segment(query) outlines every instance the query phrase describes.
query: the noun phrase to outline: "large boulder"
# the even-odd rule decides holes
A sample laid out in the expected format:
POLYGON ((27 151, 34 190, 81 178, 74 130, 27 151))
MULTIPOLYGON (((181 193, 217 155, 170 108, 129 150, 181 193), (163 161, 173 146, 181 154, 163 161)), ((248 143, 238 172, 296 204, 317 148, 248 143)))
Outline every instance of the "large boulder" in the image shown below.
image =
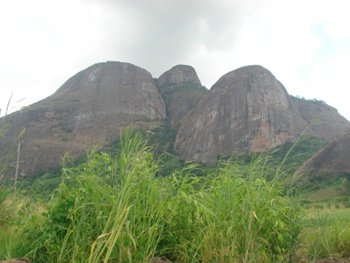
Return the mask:
POLYGON ((335 137, 343 134, 350 129, 350 122, 338 113, 338 111, 334 108, 322 101, 316 100, 309 100, 293 97, 292 96, 293 101, 299 112, 301 116, 308 124, 305 134, 311 135, 319 138, 327 142, 328 142, 335 137))
POLYGON ((209 92, 198 104, 186 118, 179 128, 174 146, 183 159, 209 163, 214 163, 221 157, 228 157, 235 153, 250 152, 263 152, 296 138, 308 124, 302 119, 294 105, 292 100, 283 86, 268 70, 260 66, 246 66, 228 73, 219 79, 213 86, 209 92))
POLYGON ((13 163, 17 149, 16 145, 19 135, 24 132, 20 137, 24 138, 20 154, 20 173, 32 175, 35 171, 46 170, 60 164, 61 159, 66 152, 70 152, 74 156, 78 156, 95 147, 99 147, 115 140, 120 136, 120 132, 127 126, 132 125, 144 127, 148 127, 165 118, 166 114, 164 103, 156 87, 155 82, 150 73, 143 69, 128 63, 114 62, 107 62, 93 65, 70 78, 51 96, 20 111, 7 116, 0 121, 0 130, 6 130, 3 141, 1 139, 0 155, 3 159, 7 157, 6 163, 13 163))
POLYGON ((323 148, 317 153, 307 161, 304 164, 300 170, 301 173, 310 178, 319 178, 331 176, 347 175, 350 176, 350 131, 344 134, 335 138, 331 141, 323 148))

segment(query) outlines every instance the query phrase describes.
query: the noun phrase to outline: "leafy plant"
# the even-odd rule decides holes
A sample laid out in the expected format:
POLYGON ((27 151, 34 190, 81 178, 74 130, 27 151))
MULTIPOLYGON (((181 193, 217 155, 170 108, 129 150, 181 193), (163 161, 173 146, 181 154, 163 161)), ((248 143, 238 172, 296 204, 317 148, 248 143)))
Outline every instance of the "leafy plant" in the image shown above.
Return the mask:
POLYGON ((120 142, 120 149, 116 155, 99 152, 94 152, 89 155, 86 162, 64 169, 62 181, 45 210, 43 217, 31 217, 38 219, 22 227, 23 238, 31 244, 31 251, 27 255, 35 262, 148 262, 155 256, 165 256, 177 262, 292 262, 298 242, 297 237, 300 231, 299 209, 285 191, 283 182, 277 172, 271 169, 264 158, 257 158, 248 164, 237 161, 228 161, 224 162, 204 176, 199 176, 199 166, 187 163, 182 169, 175 169, 167 177, 158 177, 158 162, 154 160, 152 149, 148 146, 140 132, 132 133, 126 132, 120 142))
POLYGON ((302 239, 304 243, 306 250, 306 254, 311 261, 317 258, 346 258, 350 257, 350 225, 347 217, 346 221, 340 219, 342 218, 326 216, 319 215, 313 220, 312 227, 309 227, 307 231, 303 234, 302 239))

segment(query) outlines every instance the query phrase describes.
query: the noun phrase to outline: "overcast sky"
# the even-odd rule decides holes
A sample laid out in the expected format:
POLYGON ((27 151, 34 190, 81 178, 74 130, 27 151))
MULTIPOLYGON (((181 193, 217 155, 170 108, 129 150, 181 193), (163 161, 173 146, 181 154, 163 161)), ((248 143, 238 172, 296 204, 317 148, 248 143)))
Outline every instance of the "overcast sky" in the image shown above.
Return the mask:
POLYGON ((290 94, 302 96, 306 98, 323 100, 338 109, 341 114, 350 119, 349 77, 350 73, 350 0, 55 0, 0 0, 0 31, 1 35, 0 48, 0 107, 3 114, 8 100, 13 92, 12 107, 11 111, 47 97, 56 91, 68 78, 92 64, 109 60, 129 62, 147 69, 155 77, 177 64, 189 64, 195 68, 203 84, 209 88, 224 74, 239 67, 252 64, 259 64, 269 69, 284 85, 290 94))

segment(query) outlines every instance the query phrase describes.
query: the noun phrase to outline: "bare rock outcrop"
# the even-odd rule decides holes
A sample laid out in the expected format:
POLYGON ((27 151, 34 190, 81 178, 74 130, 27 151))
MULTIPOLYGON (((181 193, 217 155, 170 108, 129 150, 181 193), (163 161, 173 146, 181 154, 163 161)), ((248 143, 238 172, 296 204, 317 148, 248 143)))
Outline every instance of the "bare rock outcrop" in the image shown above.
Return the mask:
POLYGON ((186 118, 179 128, 175 143, 175 148, 182 158, 207 163, 215 163, 219 157, 228 157, 237 152, 262 152, 295 139, 307 125, 306 121, 302 119, 291 98, 281 83, 266 69, 260 66, 246 66, 228 73, 219 79, 213 86, 209 92, 198 104, 186 118))
POLYGON ((157 82, 157 86, 160 87, 167 86, 171 86, 180 84, 189 83, 196 85, 201 86, 201 83, 194 68, 188 65, 176 65, 169 70, 164 73, 158 78, 157 82))
POLYGON ((292 97, 293 101, 299 112, 302 118, 308 123, 308 127, 305 133, 317 137, 325 141, 329 141, 335 137, 341 135, 350 130, 350 122, 338 113, 338 111, 334 108, 322 101, 314 100, 309 100, 292 97))
POLYGON ((143 69, 128 63, 114 62, 96 64, 80 72, 69 79, 51 96, 20 111, 0 119, 0 178, 4 173, 3 164, 7 164, 7 171, 14 175, 17 156, 20 151, 19 165, 21 174, 30 175, 38 171, 44 171, 59 165, 64 154, 69 151, 75 158, 96 147, 106 145, 119 138, 121 130, 129 126, 150 128, 160 124, 163 120, 168 119, 176 132, 175 149, 183 159, 215 164, 219 157, 228 157, 236 153, 265 151, 295 139, 306 129, 309 134, 328 141, 332 138, 349 130, 350 123, 333 108, 323 102, 304 100, 291 97, 280 82, 266 69, 260 66, 246 66, 228 73, 219 79, 209 92, 201 83, 193 67, 185 65, 178 65, 165 72, 157 79, 153 79, 150 73, 143 69))
POLYGON ((107 144, 117 139, 122 129, 130 125, 145 127, 152 125, 157 121, 163 120, 166 116, 165 105, 150 73, 143 69, 128 63, 114 62, 96 64, 76 74, 63 84, 53 95, 18 112, 12 114, 0 120, 0 128, 6 132, 0 146, 0 157, 13 160, 17 148, 15 144, 20 133, 25 129, 21 151, 21 174, 31 174, 36 171, 46 170, 60 164, 60 160, 65 153, 70 151, 75 157, 93 148, 107 144))
POLYGON ((164 99, 166 105, 167 113, 170 123, 173 128, 177 129, 183 121, 185 116, 195 107, 202 98, 208 91, 205 87, 202 86, 200 81, 194 68, 190 66, 184 65, 177 65, 169 70, 162 74, 156 82, 158 88, 164 99))
POLYGON ((308 177, 322 177, 327 176, 350 175, 350 131, 344 134, 335 138, 331 141, 323 148, 317 153, 302 165, 300 172, 308 177))

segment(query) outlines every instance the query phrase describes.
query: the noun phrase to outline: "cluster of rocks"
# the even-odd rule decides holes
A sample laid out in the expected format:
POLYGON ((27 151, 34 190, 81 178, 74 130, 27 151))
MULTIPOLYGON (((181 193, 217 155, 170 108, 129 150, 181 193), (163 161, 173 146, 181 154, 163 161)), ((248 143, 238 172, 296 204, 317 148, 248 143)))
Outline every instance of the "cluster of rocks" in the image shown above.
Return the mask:
POLYGON ((0 147, 0 157, 15 156, 20 133, 24 140, 21 143, 21 173, 27 175, 46 170, 59 165, 64 153, 69 152, 76 157, 86 153, 89 149, 103 146, 117 140, 124 129, 129 126, 150 129, 161 124, 166 119, 176 131, 175 149, 182 159, 214 164, 220 157, 228 157, 236 153, 265 151, 294 140, 303 133, 328 141, 345 133, 350 127, 349 122, 338 113, 335 109, 324 103, 294 98, 290 96, 282 84, 266 69, 260 66, 246 66, 230 72, 221 77, 209 91, 203 87, 195 71, 191 66, 179 65, 172 68, 155 80, 148 71, 129 63, 113 62, 96 64, 78 73, 65 82, 53 95, 22 110, 9 115, 5 118, 0 119, 0 129, 6 131, 0 147))

